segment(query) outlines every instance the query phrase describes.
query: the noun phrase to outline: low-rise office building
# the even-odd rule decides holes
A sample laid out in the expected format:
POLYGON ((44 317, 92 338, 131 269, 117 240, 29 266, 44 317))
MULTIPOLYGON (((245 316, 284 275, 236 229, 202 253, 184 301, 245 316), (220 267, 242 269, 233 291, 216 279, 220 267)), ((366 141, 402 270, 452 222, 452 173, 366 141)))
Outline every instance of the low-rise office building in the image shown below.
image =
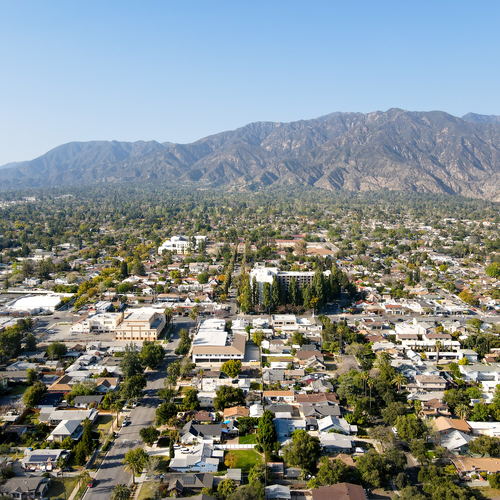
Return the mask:
POLYGON ((138 309, 130 309, 125 312, 122 321, 115 330, 115 340, 119 340, 156 341, 159 337, 166 323, 166 317, 164 312, 160 310, 152 308, 142 308, 138 309))

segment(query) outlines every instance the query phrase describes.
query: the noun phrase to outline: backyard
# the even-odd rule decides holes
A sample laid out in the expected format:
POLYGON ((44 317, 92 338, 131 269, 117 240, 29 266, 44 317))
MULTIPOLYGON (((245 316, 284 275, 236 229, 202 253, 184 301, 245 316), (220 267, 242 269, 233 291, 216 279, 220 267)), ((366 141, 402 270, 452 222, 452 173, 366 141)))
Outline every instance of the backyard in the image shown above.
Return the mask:
POLYGON ((230 450, 230 452, 234 454, 238 459, 237 463, 235 468, 241 468, 243 473, 248 473, 252 469, 255 464, 262 462, 262 458, 258 453, 253 450, 230 450))
POLYGON ((59 478, 52 478, 49 488, 46 494, 47 498, 53 498, 68 499, 76 485, 77 478, 68 476, 63 479, 59 478))
POLYGON ((257 444, 257 435, 255 434, 247 434, 249 435, 240 436, 239 439, 239 444, 257 444))

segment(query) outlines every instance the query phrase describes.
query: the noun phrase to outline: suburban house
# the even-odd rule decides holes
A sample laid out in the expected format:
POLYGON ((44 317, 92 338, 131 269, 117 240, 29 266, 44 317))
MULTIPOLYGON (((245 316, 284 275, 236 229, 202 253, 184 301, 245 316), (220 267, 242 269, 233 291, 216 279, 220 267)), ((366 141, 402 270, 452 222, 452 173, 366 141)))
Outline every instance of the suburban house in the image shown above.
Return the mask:
POLYGON ((207 425, 201 424, 195 424, 191 421, 184 425, 181 432, 180 441, 181 443, 186 444, 199 443, 205 440, 210 440, 220 442, 223 431, 223 427, 222 424, 211 424, 207 425))
POLYGON ((464 380, 467 382, 480 382, 485 390, 489 392, 494 391, 495 387, 500 383, 500 363, 493 363, 489 365, 479 363, 475 363, 470 365, 459 365, 459 370, 464 376, 464 380))
POLYGON ((30 499, 41 500, 48 489, 50 482, 50 478, 38 477, 14 477, 7 480, 6 483, 0 486, 0 491, 3 495, 10 496, 17 500, 26 500, 28 496, 30 499))
POLYGON ((21 463, 24 469, 33 471, 37 470, 50 471, 57 462, 59 458, 65 459, 69 456, 69 452, 66 450, 56 449, 52 450, 47 448, 47 449, 32 450, 26 449, 24 453, 24 457, 22 458, 21 463))
POLYGON ((445 391, 447 383, 445 379, 439 376, 433 375, 416 375, 415 379, 417 387, 421 390, 432 391, 445 391))
POLYGON ((174 479, 169 483, 168 490, 171 497, 178 498, 186 495, 190 496, 197 493, 200 493, 203 488, 211 489, 213 487, 214 477, 212 474, 204 473, 198 474, 187 474, 174 479))
POLYGON ((445 417, 439 417, 434 420, 434 424, 436 429, 441 436, 448 434, 456 430, 461 432, 465 434, 471 434, 472 430, 470 426, 466 421, 458 419, 453 419, 445 417))
POLYGON ((295 395, 294 396, 294 391, 263 391, 264 400, 268 403, 282 402, 287 403, 293 403, 295 395))
POLYGON ((318 437, 319 437, 321 447, 325 453, 351 453, 354 446, 354 440, 350 437, 343 434, 333 433, 320 433, 318 437))
POLYGON ((178 472, 217 472, 220 461, 223 459, 224 454, 224 450, 214 450, 213 447, 205 443, 196 445, 188 452, 184 452, 179 449, 175 450, 175 457, 170 461, 169 466, 170 470, 178 472))
POLYGON ((330 500, 334 499, 351 500, 367 500, 367 497, 362 486, 349 483, 339 483, 329 486, 321 486, 320 488, 311 490, 312 496, 312 500, 330 500))

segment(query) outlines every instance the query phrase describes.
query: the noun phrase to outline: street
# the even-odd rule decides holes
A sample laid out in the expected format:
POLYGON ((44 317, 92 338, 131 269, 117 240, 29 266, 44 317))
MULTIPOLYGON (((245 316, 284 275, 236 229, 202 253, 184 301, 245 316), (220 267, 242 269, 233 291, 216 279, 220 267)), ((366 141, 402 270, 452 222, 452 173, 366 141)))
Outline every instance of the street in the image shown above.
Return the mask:
POLYGON ((88 488, 85 494, 85 500, 109 500, 113 489, 116 484, 123 484, 128 485, 133 480, 130 473, 125 472, 122 462, 126 453, 131 449, 144 444, 139 436, 140 429, 152 425, 155 417, 155 411, 160 401, 156 394, 158 389, 164 388, 164 381, 167 365, 177 358, 174 352, 180 340, 178 333, 181 328, 189 329, 190 321, 178 321, 174 321, 175 331, 172 337, 175 341, 167 343, 165 359, 159 369, 145 374, 148 378, 147 386, 144 392, 144 396, 141 400, 141 405, 132 410, 129 415, 132 423, 128 426, 120 429, 118 437, 114 441, 95 476, 97 482, 93 488, 88 488))

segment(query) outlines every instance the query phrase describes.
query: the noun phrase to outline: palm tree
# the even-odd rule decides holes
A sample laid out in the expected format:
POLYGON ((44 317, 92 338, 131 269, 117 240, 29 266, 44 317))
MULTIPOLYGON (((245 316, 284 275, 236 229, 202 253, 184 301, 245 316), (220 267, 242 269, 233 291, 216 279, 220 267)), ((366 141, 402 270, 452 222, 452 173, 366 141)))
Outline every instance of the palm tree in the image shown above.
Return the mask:
POLYGON ((77 477, 78 485, 79 485, 79 489, 81 489, 82 483, 88 483, 91 479, 91 477, 88 471, 84 469, 83 469, 77 477))
POLYGON ((132 473, 133 484, 135 484, 135 476, 140 473, 141 473, 148 459, 148 456, 145 451, 141 448, 136 448, 135 450, 131 450, 125 454, 125 457, 122 462, 125 466, 125 471, 132 473))
POLYGON ((468 405, 464 404, 460 404, 455 407, 455 414, 461 418, 463 420, 464 420, 469 416, 470 412, 470 408, 468 405))
POLYGON ((116 415, 116 428, 118 428, 118 424, 119 414, 122 409, 123 405, 120 401, 115 401, 112 405, 111 409, 112 413, 116 415))
POLYGON ((366 398, 366 393, 367 387, 366 383, 369 378, 369 373, 365 371, 361 373, 361 379, 363 380, 364 390, 364 395, 366 398))
POLYGON ((374 380, 372 378, 368 378, 366 382, 369 388, 369 404, 371 410, 371 403, 372 389, 374 384, 374 380))
POLYGON ((442 343, 439 341, 438 340, 435 344, 436 352, 436 365, 438 365, 439 361, 439 353, 442 346, 442 343))
POLYGON ((117 484, 113 489, 111 496, 111 500, 128 500, 130 497, 130 490, 126 485, 122 484, 117 484))
POLYGON ((398 392, 402 391, 401 390, 401 385, 406 384, 407 384, 407 380, 402 373, 398 373, 392 381, 392 384, 394 384, 398 386, 398 392))

